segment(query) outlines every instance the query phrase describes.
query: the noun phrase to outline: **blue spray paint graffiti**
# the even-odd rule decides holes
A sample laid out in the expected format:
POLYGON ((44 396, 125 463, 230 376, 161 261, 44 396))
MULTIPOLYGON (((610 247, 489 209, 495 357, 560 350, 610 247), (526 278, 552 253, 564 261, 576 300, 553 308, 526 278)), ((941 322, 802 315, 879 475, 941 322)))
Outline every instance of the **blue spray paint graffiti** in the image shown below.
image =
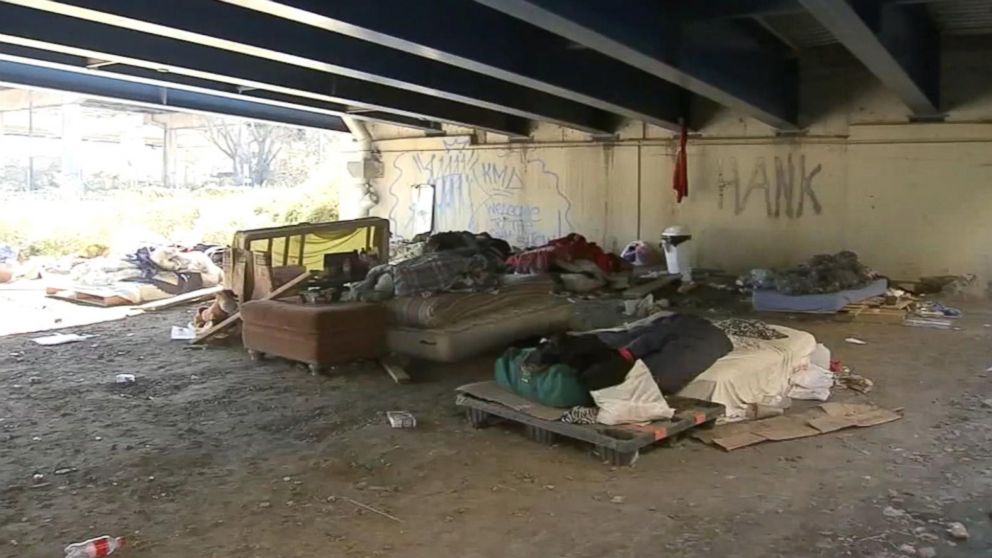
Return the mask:
POLYGON ((559 175, 550 170, 544 159, 529 157, 526 150, 487 151, 470 148, 468 142, 462 138, 445 139, 443 152, 415 152, 401 164, 400 160, 407 154, 398 155, 392 166, 397 174, 388 186, 393 202, 389 215, 395 226, 400 189, 423 183, 435 186, 435 229, 485 231, 518 245, 527 246, 543 244, 553 237, 562 236, 572 231, 570 215, 572 204, 563 191, 559 175), (525 185, 534 193, 531 197, 541 200, 541 206, 519 199, 525 196, 525 185))

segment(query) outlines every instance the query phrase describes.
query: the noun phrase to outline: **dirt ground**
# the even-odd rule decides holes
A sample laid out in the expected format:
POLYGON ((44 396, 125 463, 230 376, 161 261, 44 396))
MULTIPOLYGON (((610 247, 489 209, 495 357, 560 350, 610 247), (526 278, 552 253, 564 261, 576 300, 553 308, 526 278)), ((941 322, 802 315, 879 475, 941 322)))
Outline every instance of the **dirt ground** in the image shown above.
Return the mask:
MULTIPOLYGON (((969 306, 957 332, 895 326, 835 323, 826 319, 782 322, 811 331, 844 362, 877 382, 869 399, 883 406, 905 408, 905 419, 881 426, 747 448, 729 453, 692 441, 644 452, 633 468, 613 468, 594 461, 579 445, 540 446, 508 425, 473 431, 454 405, 454 386, 490 376, 492 357, 457 365, 413 368, 414 384, 399 386, 374 366, 355 365, 317 377, 283 360, 252 363, 238 347, 192 351, 168 340, 169 326, 187 323, 189 308, 71 329, 97 336, 80 344, 39 347, 26 335, 0 337, 0 557, 60 557, 63 545, 101 534, 126 535, 132 544, 120 557, 293 557, 297 556, 466 557, 899 556, 929 546, 941 557, 992 556, 992 404, 990 347, 992 311, 969 306), (411 410, 420 422, 415 430, 393 430, 385 423, 384 410, 411 410), (963 522, 971 535, 968 541, 953 541, 944 531, 950 521, 963 522), (135 373, 138 383, 122 387, 113 381, 117 373, 135 373), (392 515, 394 520, 355 505, 355 501, 392 515), (869 342, 862 347, 843 342, 850 335, 869 342)), ((833 400, 866 399, 837 389, 833 400)))

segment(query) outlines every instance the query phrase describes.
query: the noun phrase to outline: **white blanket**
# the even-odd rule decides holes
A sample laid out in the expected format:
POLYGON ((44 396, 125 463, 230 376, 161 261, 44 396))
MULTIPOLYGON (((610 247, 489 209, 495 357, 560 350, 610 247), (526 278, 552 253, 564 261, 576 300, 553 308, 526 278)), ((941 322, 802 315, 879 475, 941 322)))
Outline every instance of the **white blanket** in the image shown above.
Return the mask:
POLYGON ((678 393, 679 396, 707 400, 722 404, 726 407, 726 415, 728 420, 738 420, 746 417, 748 405, 762 402, 767 397, 787 394, 792 374, 808 365, 810 356, 817 346, 814 336, 810 333, 776 325, 770 326, 784 334, 786 338, 766 341, 758 340, 744 347, 739 347, 718 360, 709 368, 678 393))

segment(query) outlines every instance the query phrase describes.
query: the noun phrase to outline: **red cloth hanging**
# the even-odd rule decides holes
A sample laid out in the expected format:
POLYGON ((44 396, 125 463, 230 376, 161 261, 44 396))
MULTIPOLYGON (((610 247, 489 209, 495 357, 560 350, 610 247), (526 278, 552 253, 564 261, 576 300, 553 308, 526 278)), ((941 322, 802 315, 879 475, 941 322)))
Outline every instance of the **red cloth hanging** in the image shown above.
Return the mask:
POLYGON ((679 203, 688 196, 687 152, 686 154, 687 132, 687 126, 683 120, 680 133, 678 149, 676 153, 676 159, 674 167, 673 180, 673 188, 676 194, 676 201, 679 203))

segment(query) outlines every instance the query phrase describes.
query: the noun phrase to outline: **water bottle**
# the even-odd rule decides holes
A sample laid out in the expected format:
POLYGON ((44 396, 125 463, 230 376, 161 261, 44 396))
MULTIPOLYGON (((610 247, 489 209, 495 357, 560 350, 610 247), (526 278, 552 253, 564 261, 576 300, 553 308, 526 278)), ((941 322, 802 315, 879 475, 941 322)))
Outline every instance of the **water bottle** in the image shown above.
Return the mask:
POLYGON ((98 558, 108 556, 125 545, 126 541, 124 537, 112 537, 106 535, 81 542, 68 545, 65 549, 65 558, 98 558))

